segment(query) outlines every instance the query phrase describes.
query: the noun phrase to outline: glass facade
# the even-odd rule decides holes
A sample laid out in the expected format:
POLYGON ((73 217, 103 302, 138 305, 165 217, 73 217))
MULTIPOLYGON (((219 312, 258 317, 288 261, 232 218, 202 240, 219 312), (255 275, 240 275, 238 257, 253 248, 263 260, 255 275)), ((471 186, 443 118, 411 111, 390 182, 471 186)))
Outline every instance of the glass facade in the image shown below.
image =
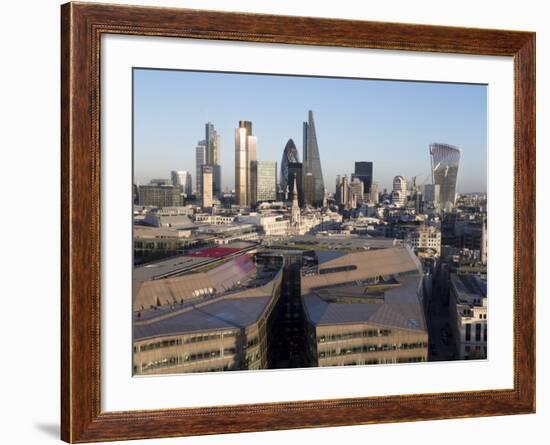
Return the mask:
POLYGON ((303 177, 304 199, 306 204, 315 205, 321 205, 324 198, 325 189, 320 160, 319 151, 313 117, 313 113, 310 109, 308 113, 308 122, 303 122, 303 169, 302 173, 303 177))
POLYGON ((280 181, 280 188, 283 194, 284 194, 288 185, 289 189, 289 196, 291 195, 290 190, 292 186, 291 182, 288 181, 289 175, 289 163, 299 163, 298 151, 293 140, 289 139, 284 149, 282 158, 281 162, 280 181))
POLYGON ((351 179, 356 178, 360 179, 363 183, 364 187, 364 193, 370 193, 372 185, 373 177, 373 163, 368 161, 360 161, 355 163, 355 171, 351 179))
POLYGON ((429 148, 431 160, 432 183, 439 186, 440 208, 444 210, 450 210, 455 204, 457 176, 461 154, 461 150, 457 147, 445 144, 433 143, 429 148))
POLYGON ((271 201, 275 201, 277 198, 277 186, 276 182, 277 170, 277 163, 274 161, 252 161, 252 204, 254 205, 260 202, 271 201))

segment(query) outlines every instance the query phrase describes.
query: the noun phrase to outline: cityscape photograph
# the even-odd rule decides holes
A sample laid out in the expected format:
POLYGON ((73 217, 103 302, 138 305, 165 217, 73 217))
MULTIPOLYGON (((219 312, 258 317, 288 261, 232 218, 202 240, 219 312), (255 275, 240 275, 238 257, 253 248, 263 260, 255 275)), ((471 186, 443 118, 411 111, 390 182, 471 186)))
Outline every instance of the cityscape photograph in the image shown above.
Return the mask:
POLYGON ((132 308, 133 376, 358 365, 369 366, 464 360, 487 360, 487 85, 475 84, 133 68, 133 293, 132 308))

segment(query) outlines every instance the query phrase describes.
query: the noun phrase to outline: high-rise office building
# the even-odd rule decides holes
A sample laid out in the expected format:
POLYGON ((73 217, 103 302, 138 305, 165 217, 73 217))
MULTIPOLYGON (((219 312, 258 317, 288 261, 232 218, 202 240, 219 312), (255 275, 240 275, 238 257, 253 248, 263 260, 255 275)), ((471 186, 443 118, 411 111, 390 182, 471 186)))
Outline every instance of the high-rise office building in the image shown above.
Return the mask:
POLYGON ((192 194, 192 185, 191 174, 186 171, 171 171, 171 177, 172 185, 180 187, 182 192, 188 196, 192 194))
POLYGON ((407 183, 404 177, 399 175, 394 177, 393 184, 393 189, 391 195, 391 200, 393 204, 400 206, 404 205, 407 199, 407 183))
POLYGON ((299 162, 299 158, 297 149, 293 140, 289 139, 287 142, 283 152, 281 163, 280 179, 279 184, 281 190, 284 195, 287 191, 287 187, 289 188, 288 192, 290 192, 290 188, 292 187, 292 182, 289 183, 289 164, 299 162))
POLYGON ((375 182, 373 182, 371 186, 370 192, 369 195, 369 200, 371 203, 378 204, 379 202, 379 184, 375 182))
POLYGON ((205 124, 205 164, 213 167, 213 192, 215 196, 220 196, 221 190, 221 166, 219 165, 220 153, 220 137, 217 133, 214 126, 210 121, 205 124))
POLYGON ((275 201, 277 198, 277 163, 274 161, 256 161, 251 162, 251 188, 252 192, 251 205, 255 205, 258 203, 268 201, 275 201))
POLYGON ((426 203, 428 208, 438 209, 440 200, 440 186, 436 184, 425 184, 423 187, 422 199, 424 203, 426 203))
POLYGON ((303 169, 302 173, 303 177, 304 198, 305 204, 316 205, 321 205, 323 201, 325 188, 324 184, 316 133, 313 116, 313 112, 309 109, 308 116, 308 122, 303 122, 303 169))
POLYGON ((251 182, 251 163, 256 160, 256 151, 257 141, 256 137, 252 135, 252 123, 249 121, 239 121, 239 126, 235 131, 235 196, 237 204, 241 206, 250 206, 252 197, 251 182))
POLYGON ((352 207, 354 208, 363 203, 364 188, 364 184, 362 180, 355 176, 350 183, 350 197, 353 202, 352 207))
POLYGON ((440 200, 440 208, 443 210, 449 210, 453 208, 455 204, 457 176, 461 154, 461 150, 457 147, 451 145, 438 143, 431 143, 429 149, 431 160, 432 183, 440 186, 439 196, 440 200))
POLYGON ((213 201, 213 169, 211 165, 202 165, 202 172, 202 207, 205 208, 211 208, 213 201))
POLYGON ((336 203, 339 205, 349 208, 351 201, 350 184, 347 175, 341 176, 337 174, 335 195, 336 203))
POLYGON ((363 182, 364 186, 364 193, 369 194, 371 189, 373 178, 373 163, 369 161, 360 161, 355 163, 355 171, 353 175, 352 174, 352 178, 358 178, 363 182))
POLYGON ((214 125, 210 122, 205 123, 205 134, 206 150, 206 154, 205 163, 209 165, 215 165, 219 164, 219 154, 220 138, 216 131, 214 125))
POLYGON ((196 147, 195 159, 196 161, 196 196, 199 197, 202 195, 202 167, 206 162, 206 141, 199 141, 196 147))

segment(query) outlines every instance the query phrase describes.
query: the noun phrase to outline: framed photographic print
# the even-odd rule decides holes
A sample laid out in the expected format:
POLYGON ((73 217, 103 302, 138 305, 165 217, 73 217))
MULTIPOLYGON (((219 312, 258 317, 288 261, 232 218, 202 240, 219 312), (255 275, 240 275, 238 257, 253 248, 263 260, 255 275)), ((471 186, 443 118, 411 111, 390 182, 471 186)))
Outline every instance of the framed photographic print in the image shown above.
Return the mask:
POLYGON ((70 443, 527 413, 535 411, 535 33, 146 7, 69 3, 62 6, 62 439, 70 443))

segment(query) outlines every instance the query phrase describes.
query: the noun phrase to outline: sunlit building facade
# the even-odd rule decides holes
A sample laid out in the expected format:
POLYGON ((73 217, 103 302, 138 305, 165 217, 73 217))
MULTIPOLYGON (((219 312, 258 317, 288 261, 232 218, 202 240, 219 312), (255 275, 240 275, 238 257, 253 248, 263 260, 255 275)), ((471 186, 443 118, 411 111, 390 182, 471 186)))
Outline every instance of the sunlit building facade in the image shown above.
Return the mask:
POLYGON ((432 143, 429 148, 431 160, 432 183, 440 186, 439 196, 440 200, 440 208, 443 210, 450 210, 455 206, 457 178, 461 154, 461 150, 457 147, 451 145, 439 143, 432 143))

